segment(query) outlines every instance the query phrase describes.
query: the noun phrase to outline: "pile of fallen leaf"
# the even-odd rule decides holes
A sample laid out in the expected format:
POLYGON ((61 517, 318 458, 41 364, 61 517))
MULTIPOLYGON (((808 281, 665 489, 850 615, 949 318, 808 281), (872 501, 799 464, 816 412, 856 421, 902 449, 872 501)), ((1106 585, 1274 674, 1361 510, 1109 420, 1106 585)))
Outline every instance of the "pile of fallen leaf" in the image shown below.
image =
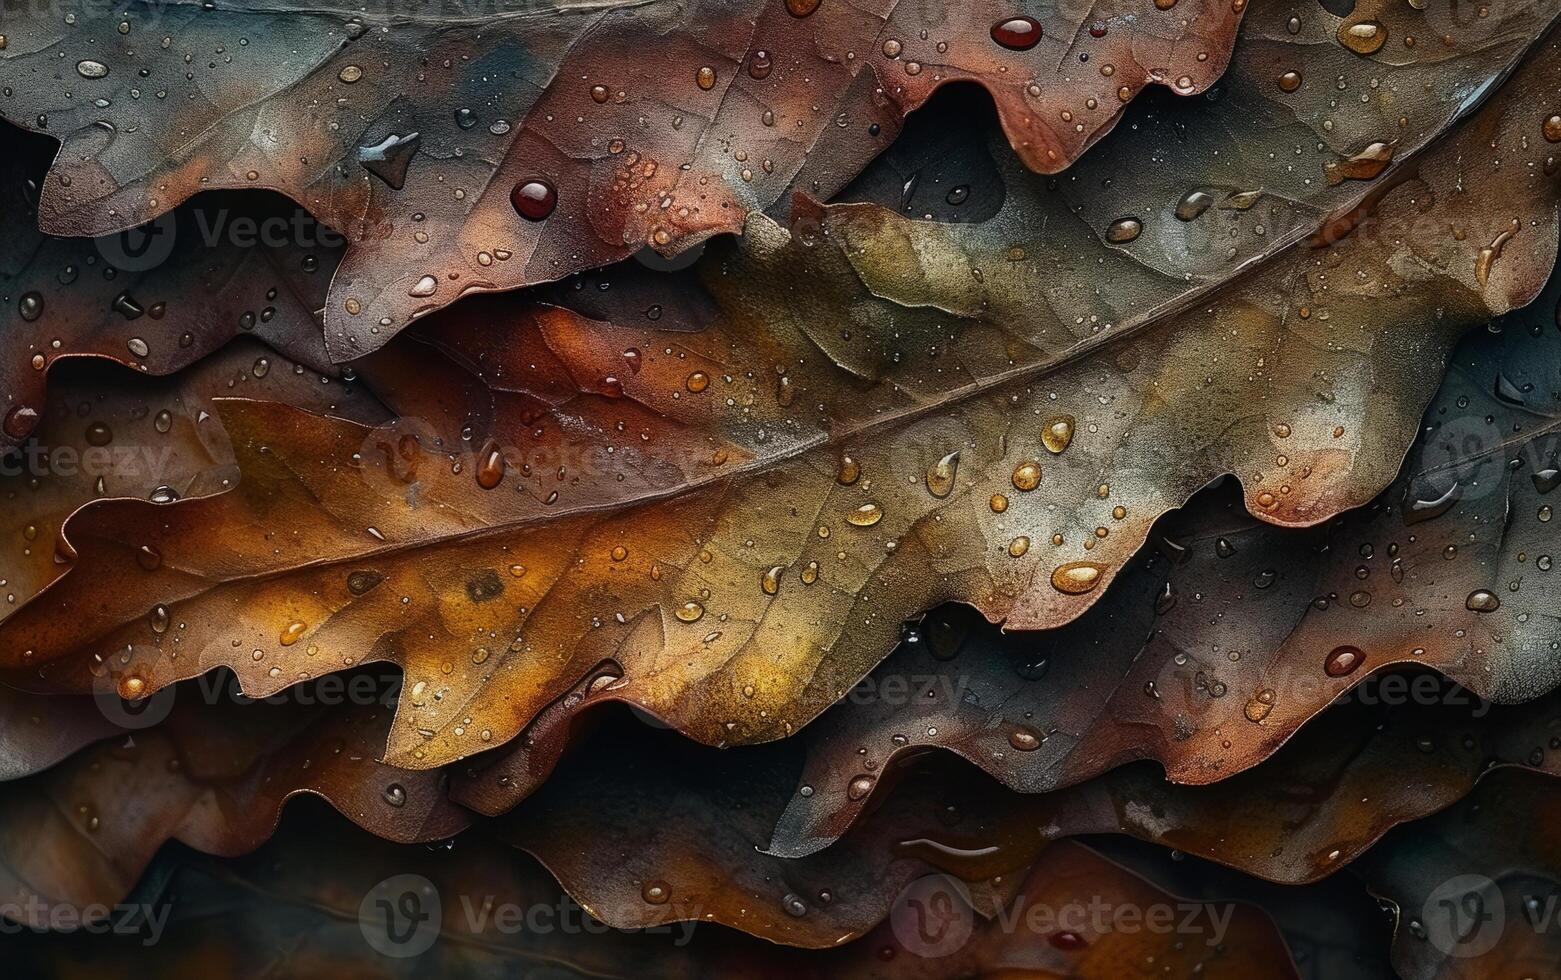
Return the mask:
POLYGON ((1561 2, 1110 0, 1076 7, 991 1, 727 0, 386 6, 65 1, 6 8, 0 41, 0 925, 19 976, 664 976, 1520 978, 1554 975, 1561 948, 1561 690, 1561 541, 1549 497, 1561 478, 1561 86, 1561 2))

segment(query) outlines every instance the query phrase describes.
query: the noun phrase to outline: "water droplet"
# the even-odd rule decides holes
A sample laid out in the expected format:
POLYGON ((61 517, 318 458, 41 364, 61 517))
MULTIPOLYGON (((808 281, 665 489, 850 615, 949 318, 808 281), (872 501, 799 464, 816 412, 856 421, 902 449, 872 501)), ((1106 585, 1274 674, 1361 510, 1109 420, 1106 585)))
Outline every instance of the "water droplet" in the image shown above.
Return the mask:
POLYGON ((1542 123, 1542 132, 1545 139, 1551 143, 1561 142, 1561 114, 1549 115, 1542 123))
POLYGON ((40 293, 34 291, 23 294, 18 303, 18 312, 24 321, 33 322, 40 318, 44 309, 44 300, 40 293))
POLYGON ((860 478, 860 464, 852 457, 848 455, 842 455, 839 460, 837 470, 837 482, 843 485, 852 485, 860 478))
POLYGON ((1466 599, 1466 608, 1471 611, 1487 613, 1496 611, 1500 606, 1500 599, 1492 591, 1481 589, 1470 593, 1466 599))
POLYGON ((704 391, 708 388, 710 380, 709 376, 706 372, 700 371, 694 371, 687 378, 685 383, 687 390, 693 393, 699 393, 704 391))
POLYGON ((1179 201, 1175 210, 1175 217, 1182 221, 1189 222, 1201 216, 1213 203, 1214 199, 1212 195, 1204 191, 1194 190, 1189 192, 1179 201))
POLYGON ((1053 418, 1046 423, 1041 435, 1042 441, 1046 449, 1051 453, 1055 455, 1061 454, 1070 444, 1075 430, 1075 419, 1070 415, 1061 415, 1053 418))
POLYGON ((543 221, 552 214, 557 204, 557 194, 552 184, 544 180, 535 178, 518 183, 510 195, 511 203, 517 213, 526 220, 537 222, 543 221))
POLYGON ((717 79, 717 74, 713 68, 709 66, 701 66, 696 73, 696 83, 701 90, 711 90, 715 86, 717 79))
POLYGON ((871 793, 875 780, 873 776, 865 774, 859 774, 850 781, 847 788, 847 797, 853 801, 859 801, 871 793))
POLYGON ((149 626, 155 634, 162 634, 166 632, 171 622, 171 613, 167 606, 159 604, 152 609, 149 616, 149 626))
POLYGON ((1142 233, 1142 224, 1137 217, 1121 217, 1111 223, 1106 232, 1107 241, 1114 244, 1124 244, 1134 241, 1142 233))
POLYGON ((781 578, 784 571, 784 566, 776 565, 765 571, 761 577, 761 588, 764 594, 772 596, 778 594, 781 578))
POLYGON ((1291 70, 1285 72, 1278 77, 1277 82, 1279 88, 1286 93, 1292 93, 1298 90, 1302 83, 1302 75, 1297 71, 1291 70))
POLYGON ((1043 740, 1035 729, 1027 725, 1017 724, 1009 732, 1007 738, 1011 747, 1018 751, 1028 752, 1039 748, 1043 740))
POLYGON ((1455 482, 1437 497, 1424 497, 1406 492, 1406 500, 1402 510, 1402 516, 1405 524, 1413 524, 1436 518, 1450 510, 1458 501, 1461 495, 1460 483, 1455 482))
POLYGON ((1021 16, 1007 19, 994 23, 990 31, 992 39, 1001 46, 1012 50, 1023 51, 1032 49, 1040 42, 1043 33, 1041 24, 1033 17, 1021 16))
POLYGON ((940 499, 948 497, 954 488, 960 454, 956 451, 944 456, 928 469, 925 476, 926 487, 933 496, 940 499))
POLYGON ((701 619, 705 613, 705 609, 701 603, 695 600, 688 600, 675 610, 675 615, 677 619, 685 623, 694 623, 701 619))
POLYGON ((1340 646, 1331 651, 1325 660, 1324 667, 1325 673, 1331 677, 1342 677, 1347 676, 1359 668, 1366 658, 1364 652, 1354 646, 1340 646))
POLYGON ((1272 689, 1263 689, 1247 702, 1244 708, 1244 713, 1248 720, 1255 723, 1264 720, 1270 713, 1276 700, 1276 692, 1272 689))
POLYGON ((392 783, 384 789, 383 797, 386 803, 391 806, 399 808, 404 806, 407 798, 405 790, 400 784, 392 783))
POLYGON ((1387 40, 1388 32, 1385 26, 1373 21, 1366 21, 1353 24, 1341 24, 1337 35, 1339 42, 1349 49, 1361 55, 1370 55, 1379 50, 1387 40))
POLYGON ((1081 595, 1091 591, 1097 587, 1104 568, 1100 565, 1088 562, 1076 562, 1060 565, 1053 571, 1051 579, 1053 587, 1058 591, 1070 595, 1081 595))
POLYGON ((347 84, 353 84, 361 80, 363 73, 361 67, 354 65, 346 65, 338 73, 339 80, 347 84))
POLYGON ((279 641, 282 646, 290 646, 294 644, 304 635, 308 628, 306 624, 300 621, 292 621, 280 633, 279 641))
POLYGON ((649 904, 658 905, 665 904, 670 896, 670 887, 667 883, 657 880, 651 880, 645 882, 642 886, 641 892, 643 900, 649 904))
POLYGON ((1042 478, 1042 469, 1038 462, 1031 460, 1027 460, 1017 464, 1010 479, 1014 487, 1023 492, 1034 491, 1039 485, 1042 478))
POLYGON ((499 486, 506 474, 507 462, 496 441, 490 439, 479 452, 476 473, 476 480, 480 488, 491 490, 499 486))
POLYGON ((6 416, 3 427, 5 434, 17 440, 23 439, 31 433, 39 422, 39 416, 36 410, 24 405, 19 405, 12 408, 6 416))
POLYGON ((880 522, 883 516, 883 511, 877 503, 868 502, 847 513, 846 520, 851 524, 858 527, 871 527, 880 522))
POLYGON ((86 79, 100 79, 106 77, 109 73, 108 67, 102 63, 94 60, 80 60, 75 67, 79 75, 86 79))
POLYGON ((139 566, 146 571, 152 571, 158 569, 162 563, 162 553, 152 545, 144 545, 137 549, 136 559, 139 566))
POLYGON ((95 447, 101 447, 109 445, 114 438, 110 427, 101 421, 90 423, 85 432, 85 438, 88 444, 95 447))
POLYGON ((1005 513, 1009 506, 1009 501, 1007 497, 1000 493, 995 493, 990 497, 989 506, 994 513, 1005 513))

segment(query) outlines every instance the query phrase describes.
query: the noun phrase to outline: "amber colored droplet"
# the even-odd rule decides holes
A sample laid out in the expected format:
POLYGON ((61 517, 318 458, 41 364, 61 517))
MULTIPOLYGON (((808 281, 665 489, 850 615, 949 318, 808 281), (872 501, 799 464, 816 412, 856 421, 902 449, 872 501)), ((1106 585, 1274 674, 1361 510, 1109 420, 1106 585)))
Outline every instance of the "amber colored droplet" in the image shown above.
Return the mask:
POLYGON ((853 801, 861 800, 870 794, 875 782, 874 777, 866 774, 859 774, 852 779, 848 785, 847 790, 848 798, 853 801))
POLYGON ((1075 429, 1075 420, 1070 414, 1055 417, 1047 422, 1041 434, 1042 441, 1046 449, 1054 455, 1061 454, 1070 445, 1075 429))
POLYGON ((748 72, 751 77, 757 80, 761 80, 769 76, 773 69, 773 63, 770 53, 763 49, 758 49, 750 57, 748 63, 748 72))
POLYGON ((647 903, 655 905, 665 904, 670 897, 670 886, 664 882, 656 880, 644 882, 642 889, 642 897, 647 903))
POLYGON ((1353 646, 1342 646, 1333 650, 1325 660, 1324 667, 1325 673, 1331 677, 1342 677, 1347 676, 1359 668, 1366 658, 1364 652, 1353 646))
POLYGON ((1547 116, 1542 125, 1542 131, 1545 139, 1551 143, 1561 142, 1561 114, 1547 116))
POLYGON ((778 594, 781 577, 784 571, 784 566, 777 565, 766 570, 761 577, 761 588, 764 594, 772 596, 778 594))
POLYGON ((705 612, 703 605, 695 600, 687 600, 675 612, 676 618, 685 623, 694 623, 701 619, 705 612))
POLYGON ((1042 472, 1040 464, 1032 460, 1027 460, 1018 464, 1014 470, 1011 479, 1015 488, 1024 492, 1034 491, 1039 485, 1042 478, 1042 472))
POLYGON ((1292 93, 1298 90, 1302 82, 1302 77, 1300 73, 1293 70, 1289 70, 1280 75, 1277 81, 1278 86, 1284 93, 1292 93))
POLYGON ((1500 598, 1490 591, 1481 589, 1471 592, 1466 599, 1466 608, 1471 611, 1486 613, 1496 611, 1500 606, 1500 598))
POLYGON ((613 547, 610 552, 610 557, 613 562, 620 563, 626 560, 629 554, 628 550, 625 546, 619 545, 613 547))
POLYGON ((820 569, 817 561, 810 561, 802 570, 799 577, 804 584, 810 585, 817 581, 820 569))
POLYGON ((1088 562, 1076 562, 1060 565, 1054 570, 1051 579, 1053 587, 1058 591, 1070 595, 1079 595, 1087 593, 1096 588, 1100 580, 1103 566, 1088 562))
POLYGON ((1168 10, 1174 7, 1177 1, 1178 0, 1155 0, 1155 6, 1161 10, 1168 10))
POLYGON ((960 453, 956 451, 944 456, 927 470, 925 478, 926 487, 933 496, 940 499, 948 497, 954 489, 960 453))
POLYGON ((279 641, 282 646, 290 646, 296 643, 304 634, 307 630, 307 625, 300 621, 295 621, 288 624, 280 634, 279 641))
POLYGON ((1110 224, 1105 235, 1109 243, 1122 244, 1134 241, 1142 232, 1142 223, 1136 217, 1121 217, 1110 224))
POLYGON ((843 485, 852 485, 860 478, 860 464, 852 457, 848 455, 841 455, 837 469, 837 482, 843 485))
POLYGON ((517 213, 526 220, 538 222, 545 220, 552 214, 557 204, 557 193, 552 184, 539 178, 533 178, 517 184, 510 194, 511 204, 517 213))
POLYGON ((871 527, 880 522, 883 516, 883 510, 878 504, 869 502, 861 505, 847 514, 846 519, 850 524, 860 527, 871 527))
POLYGON ((1008 742, 1016 751, 1032 751, 1038 748, 1042 742, 1038 732, 1030 726, 1021 724, 1013 726, 1008 735, 1008 742))
POLYGON ((1009 501, 1007 497, 999 492, 991 496, 989 503, 991 510, 995 513, 1005 513, 1009 506, 1009 501))
POLYGON ((704 391, 708 388, 710 380, 708 374, 702 371, 695 371, 688 376, 686 380, 686 386, 687 390, 693 393, 699 393, 704 391))
POLYGON ((1247 702, 1244 708, 1244 715, 1253 723, 1262 722, 1271 712, 1277 697, 1275 691, 1271 689, 1263 689, 1247 702))
POLYGON ((991 37, 998 44, 1011 50, 1024 51, 1035 47, 1042 38, 1042 25, 1032 17, 1021 16, 1002 20, 992 25, 991 37))
POLYGON ((610 92, 606 85, 593 85, 590 91, 591 98, 599 104, 603 104, 607 102, 610 96, 610 92))
POLYGON ((146 681, 139 676, 127 674, 120 679, 118 686, 120 697, 125 700, 133 700, 141 698, 146 693, 146 681))
POLYGON ((812 14, 819 8, 821 0, 785 0, 786 8, 791 15, 800 18, 806 17, 812 14))
POLYGON ((1023 557, 1028 551, 1031 543, 1029 537, 1025 536, 1016 536, 1009 544, 1007 549, 1010 556, 1016 558, 1023 557))
POLYGON ((498 487, 503 480, 507 467, 506 461, 497 443, 490 439, 480 451, 476 474, 476 481, 481 488, 488 490, 498 487))
POLYGON ((1381 49, 1387 39, 1388 33, 1387 28, 1373 20, 1352 24, 1341 24, 1337 36, 1342 45, 1354 52, 1363 55, 1370 55, 1381 49))
POLYGON ((3 427, 5 434, 13 439, 20 440, 29 435, 36 427, 39 421, 39 416, 36 410, 24 405, 20 405, 11 409, 6 416, 3 427))
POLYGON ((716 85, 717 75, 713 68, 709 66, 701 66, 696 73, 696 82, 699 88, 703 90, 711 90, 716 85))

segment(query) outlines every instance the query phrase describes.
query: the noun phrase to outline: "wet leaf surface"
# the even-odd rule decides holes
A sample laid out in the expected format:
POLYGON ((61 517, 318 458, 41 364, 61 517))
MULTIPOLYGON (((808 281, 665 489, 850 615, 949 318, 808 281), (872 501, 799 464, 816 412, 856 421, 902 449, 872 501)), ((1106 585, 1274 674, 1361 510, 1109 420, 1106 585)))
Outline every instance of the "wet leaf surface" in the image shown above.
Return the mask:
POLYGON ((1391 959, 1398 975, 1409 980, 1545 975, 1559 956, 1554 923, 1561 890, 1556 874, 1561 862, 1547 819, 1558 799, 1558 784, 1553 776, 1507 769, 1490 774, 1468 798, 1433 818, 1398 830, 1383 841, 1357 869, 1369 888, 1397 908, 1398 922, 1391 959))
POLYGON ((38 425, 26 440, 0 453, 0 533, 7 544, 0 552, 0 621, 67 570, 74 553, 60 533, 68 517, 80 507, 101 498, 126 497, 162 503, 226 491, 239 479, 232 445, 216 414, 215 398, 239 396, 264 398, 366 423, 383 421, 389 414, 371 393, 288 360, 254 340, 242 337, 166 379, 137 376, 122 366, 101 361, 73 361, 58 367, 38 425))
MULTIPOLYGON (((1189 902, 1158 888, 1135 872, 1146 859, 1131 857, 1125 866, 1072 842, 1050 847, 1030 870, 1006 919, 973 917, 967 907, 938 905, 951 918, 924 922, 946 930, 942 943, 920 943, 914 917, 841 949, 802 952, 775 947, 709 924, 632 933, 610 930, 579 910, 541 869, 481 835, 467 834, 436 850, 361 840, 316 808, 298 807, 275 840, 251 857, 218 864, 181 851, 166 852, 138 899, 167 914, 158 942, 140 945, 151 930, 81 937, 68 946, 58 937, 24 936, 13 942, 13 963, 42 975, 115 977, 150 968, 160 976, 270 976, 278 970, 351 976, 492 976, 529 968, 556 977, 859 977, 892 980, 965 974, 1045 978, 1132 977, 1145 962, 1179 976, 1295 976, 1282 937, 1261 910, 1220 897, 1189 902), (1148 928, 1135 914, 1157 914, 1198 917, 1197 927, 1179 932, 1148 928), (422 921, 391 920, 397 942, 375 902, 383 898, 391 916, 410 888, 422 921), (1105 929, 1055 930, 1048 921, 1072 908, 1105 929), (387 953, 365 961, 365 940, 387 953)), ((945 881, 938 877, 923 886, 931 897, 945 881)))
POLYGON ((412 319, 464 294, 546 282, 650 248, 673 252, 714 233, 741 231, 744 215, 780 202, 794 183, 825 196, 849 181, 898 131, 902 118, 948 82, 974 81, 989 90, 1015 150, 1035 170, 1059 171, 1114 125, 1125 102, 1151 81, 1188 96, 1209 87, 1225 67, 1245 2, 1186 0, 1148 10, 1106 1, 1079 12, 1040 7, 1016 43, 1013 5, 828 1, 799 17, 779 0, 732 3, 547 4, 476 20, 424 9, 389 21, 347 7, 168 9, 146 3, 108 12, 89 5, 14 13, 0 57, 5 118, 64 141, 42 198, 44 225, 61 234, 98 234, 151 220, 203 188, 271 188, 291 197, 354 241, 326 308, 327 342, 337 361, 369 353, 412 319), (83 55, 74 61, 56 56, 64 45, 83 55))
MULTIPOLYGON (((301 689, 284 705, 240 701, 231 675, 217 674, 162 694, 138 710, 121 704, 111 691, 99 698, 55 698, 43 711, 64 731, 109 736, 49 770, 0 786, 0 897, 10 918, 38 926, 50 921, 51 907, 105 910, 124 898, 162 845, 175 839, 205 853, 232 856, 250 851, 269 838, 288 798, 305 793, 319 795, 362 828, 402 842, 439 840, 468 826, 469 813, 446 800, 441 773, 400 771, 374 761, 395 694, 382 678, 361 674, 333 677, 301 689)), ((13 728, 5 732, 8 755, 34 738, 13 728)))
POLYGON ((725 317, 697 333, 587 321, 565 310, 533 308, 513 341, 495 351, 486 306, 474 301, 431 336, 497 392, 492 440, 457 453, 431 450, 403 425, 372 431, 259 403, 230 402, 223 411, 245 474, 236 493, 164 507, 149 528, 137 503, 104 503, 80 515, 67 535, 83 555, 71 575, 15 619, 9 665, 50 690, 84 686, 83 640, 127 647, 146 640, 139 618, 147 601, 177 606, 190 623, 180 656, 121 657, 112 669, 150 690, 226 663, 257 693, 278 689, 298 670, 277 637, 295 621, 324 649, 403 664, 416 698, 402 704, 388 752, 397 765, 429 767, 499 744, 607 659, 626 680, 612 692, 712 744, 784 737, 850 688, 893 644, 900 621, 946 599, 965 600, 1014 629, 1061 625, 1088 606, 1142 542, 1153 520, 1224 471, 1242 477, 1250 510, 1272 523, 1311 523, 1372 498, 1389 480, 1450 347, 1462 329, 1537 293, 1555 258, 1555 200, 1532 102, 1561 64, 1547 45, 1481 111, 1372 204, 1371 220, 1320 252, 1292 247, 1230 286, 1206 307, 1154 322, 1091 354, 996 365, 987 320, 969 322, 953 341, 959 357, 897 357, 900 336, 937 344, 949 314, 862 295, 860 222, 884 231, 887 212, 852 204, 818 212, 831 235, 812 244, 756 217, 746 239, 705 257, 704 281, 725 317), (820 311, 857 305, 866 332, 830 335, 786 275, 798 257, 820 287, 809 294, 820 311), (1496 188, 1525 212, 1494 258, 1484 233, 1496 188), (99 574, 129 574, 147 594, 134 604, 85 589, 99 574), (358 594, 349 585, 360 572, 386 585, 358 594))
MULTIPOLYGON (((294 206, 268 195, 212 194, 148 226, 95 239, 48 237, 35 230, 37 180, 43 169, 34 164, 39 141, 6 126, 2 138, 19 143, 0 176, 6 242, 0 249, 0 329, 7 341, 0 363, 0 448, 18 444, 35 431, 47 411, 46 380, 69 358, 111 359, 145 375, 167 376, 206 357, 237 337, 253 337, 318 374, 338 375, 326 353, 317 318, 340 251, 331 234, 294 206)), ((297 395, 297 405, 312 401, 297 395)))
POLYGON ((1208 492, 1155 529, 1151 548, 1100 603, 1072 624, 1051 633, 996 635, 968 611, 952 609, 924 620, 892 657, 804 735, 814 746, 805 779, 817 792, 793 804, 791 845, 826 838, 864 804, 844 795, 852 773, 931 746, 953 750, 1023 792, 1040 792, 1078 781, 1133 758, 1156 758, 1176 782, 1205 784, 1261 761, 1326 704, 1393 664, 1429 665, 1481 696, 1512 704, 1544 695, 1556 686, 1554 654, 1561 639, 1545 610, 1553 606, 1549 493, 1557 465, 1555 364, 1561 363, 1561 338, 1553 327, 1561 280, 1556 278, 1533 305, 1508 315, 1461 345, 1400 478, 1373 505, 1303 533, 1280 531, 1243 514, 1229 485, 1208 492))

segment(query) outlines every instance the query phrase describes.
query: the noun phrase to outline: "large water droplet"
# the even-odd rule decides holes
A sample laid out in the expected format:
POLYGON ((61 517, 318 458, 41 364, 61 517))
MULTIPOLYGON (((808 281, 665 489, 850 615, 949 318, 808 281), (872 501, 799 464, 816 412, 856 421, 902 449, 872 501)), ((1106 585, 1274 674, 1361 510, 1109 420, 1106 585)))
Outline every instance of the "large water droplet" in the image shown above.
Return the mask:
POLYGON ((1087 593, 1096 588, 1100 580, 1103 566, 1089 562, 1076 562, 1060 565, 1053 571, 1051 579, 1053 587, 1060 592, 1071 595, 1079 595, 1087 593))
POLYGON ((526 220, 539 222, 544 220, 552 214, 557 204, 557 192, 548 181, 536 178, 517 183, 510 196, 511 203, 517 213, 526 220))
POLYGON ((954 488, 960 454, 956 451, 944 456, 927 469, 925 480, 927 489, 933 496, 940 499, 948 497, 954 488))
POLYGON ((1004 48, 1020 51, 1028 50, 1036 46, 1042 38, 1042 25, 1035 19, 1026 15, 1003 20, 993 24, 990 34, 993 40, 1004 48))

